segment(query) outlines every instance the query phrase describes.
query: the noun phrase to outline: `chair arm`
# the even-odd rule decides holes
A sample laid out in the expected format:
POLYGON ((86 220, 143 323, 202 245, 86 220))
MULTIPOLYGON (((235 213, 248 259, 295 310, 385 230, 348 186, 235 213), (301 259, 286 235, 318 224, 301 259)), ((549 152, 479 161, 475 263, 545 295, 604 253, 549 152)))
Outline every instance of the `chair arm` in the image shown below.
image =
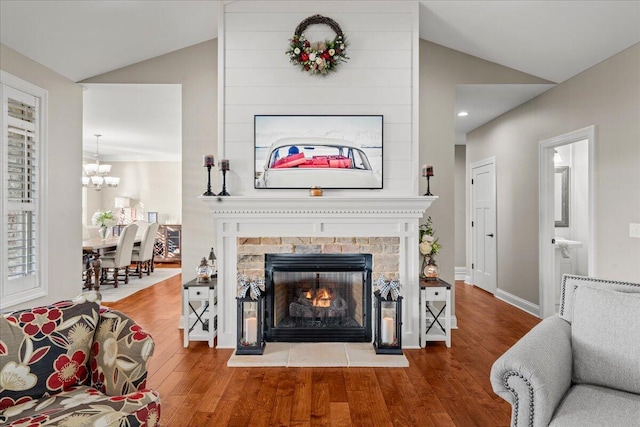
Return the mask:
POLYGON ((571 325, 557 316, 551 316, 537 325, 494 362, 491 371, 491 381, 494 392, 512 405, 511 426, 547 426, 550 421, 557 406, 571 385, 572 370, 571 325))
POLYGON ((121 312, 101 307, 100 319, 94 339, 91 358, 91 386, 110 396, 126 395, 137 390, 142 390, 146 388, 147 369, 146 365, 154 350, 154 342, 150 335, 131 319, 121 312))

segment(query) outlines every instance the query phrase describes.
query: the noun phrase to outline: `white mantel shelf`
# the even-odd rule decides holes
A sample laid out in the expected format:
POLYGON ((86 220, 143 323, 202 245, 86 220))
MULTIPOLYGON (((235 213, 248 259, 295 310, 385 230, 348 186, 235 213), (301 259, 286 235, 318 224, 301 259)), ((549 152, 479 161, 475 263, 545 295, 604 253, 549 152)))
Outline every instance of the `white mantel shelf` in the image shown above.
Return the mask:
POLYGON ((437 196, 391 197, 313 197, 309 196, 303 197, 267 197, 219 196, 202 196, 198 198, 205 202, 215 215, 220 215, 295 214, 342 215, 371 215, 375 216, 398 215, 414 217, 421 217, 437 196))

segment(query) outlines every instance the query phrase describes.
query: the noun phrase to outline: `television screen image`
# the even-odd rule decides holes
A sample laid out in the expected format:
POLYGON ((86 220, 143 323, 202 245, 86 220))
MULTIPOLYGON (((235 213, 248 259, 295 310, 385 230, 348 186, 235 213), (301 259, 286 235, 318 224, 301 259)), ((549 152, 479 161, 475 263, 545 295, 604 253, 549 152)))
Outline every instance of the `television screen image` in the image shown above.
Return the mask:
POLYGON ((378 115, 255 115, 254 121, 255 175, 254 188, 310 188, 315 185, 324 188, 381 189, 383 185, 383 115, 378 115))

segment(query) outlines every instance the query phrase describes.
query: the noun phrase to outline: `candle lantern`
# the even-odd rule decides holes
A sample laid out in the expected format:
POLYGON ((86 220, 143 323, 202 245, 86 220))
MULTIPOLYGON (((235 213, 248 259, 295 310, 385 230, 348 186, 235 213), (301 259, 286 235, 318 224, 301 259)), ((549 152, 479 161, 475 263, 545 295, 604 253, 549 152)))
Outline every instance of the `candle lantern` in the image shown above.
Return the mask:
POLYGON ((377 354, 402 354, 401 335, 402 319, 402 296, 398 296, 394 300, 391 293, 387 293, 384 297, 379 289, 374 294, 375 298, 374 302, 375 318, 375 333, 373 345, 377 354))
POLYGON ((259 355, 263 354, 265 344, 263 331, 264 319, 264 298, 263 294, 260 290, 264 291, 264 281, 260 279, 249 283, 244 276, 240 279, 241 286, 237 298, 237 342, 236 355, 259 355))
POLYGON ((260 297, 254 301, 249 295, 244 297, 237 297, 238 322, 237 329, 237 344, 236 355, 258 355, 263 354, 264 345, 263 332, 264 304, 264 298, 260 297))

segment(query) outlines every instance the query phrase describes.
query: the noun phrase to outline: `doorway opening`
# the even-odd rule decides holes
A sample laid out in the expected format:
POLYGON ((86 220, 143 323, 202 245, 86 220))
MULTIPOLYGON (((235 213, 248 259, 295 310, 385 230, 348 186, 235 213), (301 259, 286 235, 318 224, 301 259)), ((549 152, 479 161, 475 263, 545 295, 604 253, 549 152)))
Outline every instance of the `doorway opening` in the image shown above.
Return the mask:
POLYGON ((563 274, 594 275, 594 214, 595 210, 594 195, 594 157, 595 127, 591 126, 541 141, 539 147, 539 165, 540 169, 539 198, 540 203, 539 232, 540 281, 539 285, 540 305, 540 317, 544 318, 556 313, 560 294, 561 279, 563 274))

